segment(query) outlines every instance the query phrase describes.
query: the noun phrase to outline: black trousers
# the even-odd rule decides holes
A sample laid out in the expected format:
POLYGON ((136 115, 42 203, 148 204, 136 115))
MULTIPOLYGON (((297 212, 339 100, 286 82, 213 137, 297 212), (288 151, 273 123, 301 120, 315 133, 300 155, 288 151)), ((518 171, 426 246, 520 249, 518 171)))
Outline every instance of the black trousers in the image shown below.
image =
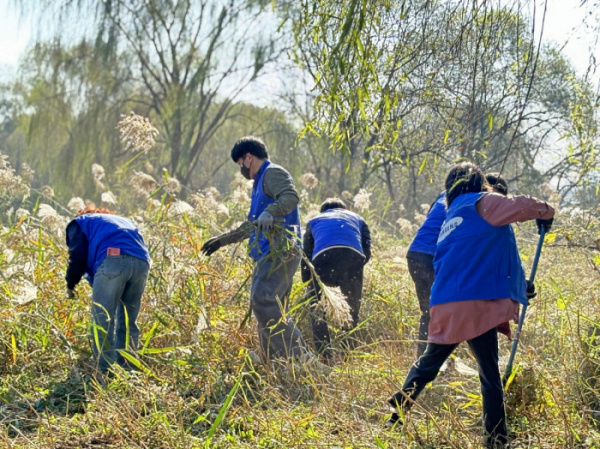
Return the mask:
MULTIPOLYGON (((351 311, 352 323, 346 330, 352 330, 358 323, 363 283, 363 270, 365 257, 353 249, 347 248, 331 248, 321 253, 312 261, 315 271, 322 283, 329 287, 339 287, 346 298, 351 311)), ((312 307, 312 327, 314 344, 317 352, 327 358, 331 357, 331 351, 329 347, 331 339, 328 325, 321 313, 317 310, 316 306, 320 296, 320 289, 317 282, 313 281, 309 285, 308 295, 314 296, 312 307)), ((351 345, 352 340, 350 339, 346 342, 351 345)))
MULTIPOLYGON (((507 440, 507 432, 503 389, 498 364, 498 349, 497 328, 493 328, 485 333, 467 342, 477 361, 483 401, 484 424, 488 440, 488 446, 494 440, 504 444, 507 440)), ((411 400, 415 400, 428 383, 434 380, 444 362, 459 344, 444 345, 428 343, 425 353, 414 363, 405 381, 401 391, 392 396, 388 402, 395 407, 400 406, 405 412, 411 408, 411 400)))
POLYGON ((408 269, 415 286, 421 312, 419 328, 419 342, 417 348, 417 356, 421 356, 424 352, 427 345, 429 321, 430 322, 429 305, 431 290, 434 280, 434 275, 433 258, 422 257, 416 258, 412 257, 409 251, 407 258, 408 269))

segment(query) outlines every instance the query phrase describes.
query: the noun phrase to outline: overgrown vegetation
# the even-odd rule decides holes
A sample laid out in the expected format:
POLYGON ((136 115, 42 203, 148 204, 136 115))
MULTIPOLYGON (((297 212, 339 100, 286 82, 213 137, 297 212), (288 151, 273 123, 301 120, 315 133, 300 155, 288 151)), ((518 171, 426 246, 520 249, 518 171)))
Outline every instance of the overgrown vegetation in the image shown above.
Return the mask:
MULTIPOLYGON (((414 338, 420 312, 404 257, 413 229, 407 225, 397 234, 385 226, 381 213, 369 209, 368 196, 356 198, 373 229, 376 256, 367 268, 358 347, 345 357, 339 352, 333 371, 328 376, 299 365, 286 370, 257 363, 251 352, 258 348, 252 321, 240 327, 248 308, 248 286, 244 284, 251 268, 242 246, 217 252, 210 260, 200 254, 201 243, 211 234, 236 225, 244 216, 248 185, 244 180, 232 187, 236 197, 219 198, 213 188, 195 196, 191 204, 177 199, 173 186, 154 184, 149 202, 126 196, 129 185, 113 193, 144 233, 154 260, 140 318, 140 373, 120 372, 104 389, 93 380, 88 336, 90 288, 81 284, 76 300, 65 299, 63 275, 67 254, 62 240, 68 215, 49 197, 33 192, 24 199, 28 182, 13 176, 11 194, 2 200, 13 205, 0 234, 1 305, 0 338, 0 443, 3 447, 82 448, 115 447, 273 447, 479 447, 481 401, 475 363, 465 346, 458 351, 453 365, 429 387, 402 432, 385 430, 382 425, 387 410, 384 401, 400 385, 415 356, 414 338)), ((539 295, 529 313, 517 361, 519 373, 510 387, 506 404, 516 447, 596 447, 600 446, 597 335, 600 306, 597 301, 599 256, 593 242, 598 236, 598 222, 586 212, 576 211, 562 214, 557 231, 548 237, 537 282, 539 295)), ((526 265, 533 252, 536 237, 533 226, 518 226, 518 237, 526 265)), ((292 314, 310 340, 310 326, 307 307, 300 307, 292 314)), ((303 217, 312 209, 316 190, 304 190, 303 217)), ((291 297, 294 303, 303 302, 304 288, 298 278, 291 297)), ((503 364, 509 354, 509 341, 502 339, 503 364)), ((305 176, 307 187, 315 188, 315 177, 305 176)), ((6 163, 2 173, 12 170, 6 163)))
MULTIPOLYGON (((385 430, 386 398, 400 386, 414 359, 420 308, 404 261, 408 245, 451 164, 466 159, 506 175, 511 193, 535 194, 561 207, 553 232, 547 236, 536 284, 539 293, 528 313, 516 360, 517 374, 507 390, 507 411, 515 448, 600 448, 600 288, 600 221, 598 178, 598 87, 589 73, 578 75, 557 46, 540 41, 541 20, 528 9, 534 2, 336 0, 296 1, 230 0, 84 1, 14 0, 16 7, 55 31, 29 48, 15 76, 0 86, 0 448, 133 448, 278 447, 477 448, 480 442, 481 402, 475 362, 465 346, 459 349, 446 371, 424 392, 402 431, 385 430), (353 336, 360 342, 349 354, 341 352, 340 333, 335 334, 336 363, 329 375, 302 363, 284 367, 258 364, 258 341, 248 311, 250 263, 243 245, 221 250, 208 259, 199 252, 206 238, 238 227, 248 214, 250 186, 230 160, 229 150, 236 139, 250 133, 265 139, 272 159, 290 170, 298 187, 303 224, 315 215, 323 198, 339 195, 368 220, 374 244, 373 259, 366 267, 361 322, 353 336), (154 262, 143 301, 138 373, 120 372, 104 387, 93 377, 89 331, 90 287, 81 283, 75 300, 66 299, 63 280, 67 259, 64 230, 73 213, 89 203, 111 207, 135 221, 145 236, 154 262)), ((292 294, 293 316, 308 341, 312 338, 304 288, 298 273, 292 294)), ((524 264, 529 265, 537 237, 531 224, 515 226, 524 264)), ((501 370, 507 360, 511 342, 501 340, 501 370)), ((582 1, 591 10, 596 2, 582 1)))

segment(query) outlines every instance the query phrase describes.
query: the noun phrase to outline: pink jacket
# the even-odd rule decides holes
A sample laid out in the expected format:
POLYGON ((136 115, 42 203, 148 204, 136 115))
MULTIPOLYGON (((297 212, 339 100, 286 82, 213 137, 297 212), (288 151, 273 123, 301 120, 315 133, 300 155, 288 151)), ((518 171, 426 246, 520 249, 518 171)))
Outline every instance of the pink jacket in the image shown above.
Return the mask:
MULTIPOLYGON (((491 300, 474 300, 455 302, 433 306, 430 310, 430 320, 428 341, 437 344, 453 344, 472 339, 486 332, 495 327, 511 339, 509 320, 518 321, 519 306, 517 302, 509 298, 500 298, 491 300)), ((484 196, 476 205, 477 212, 489 223, 495 226, 501 226, 517 222, 522 222, 534 219, 551 219, 554 215, 554 209, 546 202, 527 196, 506 197, 496 193, 491 193, 484 196)))

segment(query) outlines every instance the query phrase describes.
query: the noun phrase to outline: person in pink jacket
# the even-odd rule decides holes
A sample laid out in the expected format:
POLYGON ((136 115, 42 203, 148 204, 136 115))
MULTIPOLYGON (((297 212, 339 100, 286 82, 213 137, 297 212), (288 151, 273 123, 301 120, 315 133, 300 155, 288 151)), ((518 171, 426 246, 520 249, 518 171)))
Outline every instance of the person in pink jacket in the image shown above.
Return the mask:
POLYGON ((525 304, 532 293, 528 288, 511 224, 535 219, 539 228, 550 229, 555 210, 543 201, 527 196, 507 196, 492 192, 480 168, 471 163, 463 163, 451 169, 445 181, 447 214, 439 235, 434 263, 435 279, 431 290, 428 341, 425 353, 414 363, 400 391, 387 400, 397 410, 387 422, 388 426, 402 425, 398 409, 406 413, 427 384, 435 379, 442 365, 459 343, 466 341, 477 361, 483 400, 484 425, 486 433, 485 445, 489 448, 504 447, 508 442, 502 384, 498 364, 498 331, 510 337, 509 320, 518 321, 519 303, 525 304))

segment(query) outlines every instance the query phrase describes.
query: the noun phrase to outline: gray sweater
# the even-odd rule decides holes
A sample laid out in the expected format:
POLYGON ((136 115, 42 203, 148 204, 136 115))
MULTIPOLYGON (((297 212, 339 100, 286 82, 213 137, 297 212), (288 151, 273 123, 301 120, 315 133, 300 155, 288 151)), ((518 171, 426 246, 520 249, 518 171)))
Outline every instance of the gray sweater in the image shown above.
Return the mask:
MULTIPOLYGON (((283 168, 276 166, 271 166, 264 175, 263 180, 263 190, 267 196, 272 198, 276 201, 264 209, 273 216, 276 217, 285 215, 292 211, 299 204, 299 197, 294 185, 291 175, 283 168)), ((233 231, 222 235, 220 239, 223 245, 227 245, 240 242, 249 237, 255 228, 248 222, 244 222, 240 227, 233 231)))

